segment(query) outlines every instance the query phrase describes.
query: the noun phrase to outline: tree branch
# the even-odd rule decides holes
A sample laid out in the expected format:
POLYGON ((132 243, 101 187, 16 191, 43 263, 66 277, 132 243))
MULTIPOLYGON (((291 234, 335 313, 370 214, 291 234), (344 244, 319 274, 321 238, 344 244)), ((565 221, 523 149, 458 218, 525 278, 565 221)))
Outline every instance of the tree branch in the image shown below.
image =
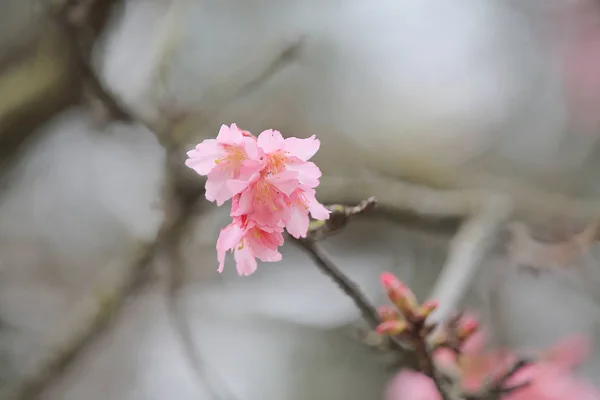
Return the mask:
POLYGON ((466 221, 461 227, 450 243, 449 254, 432 290, 429 298, 438 300, 441 305, 429 316, 429 322, 434 323, 440 326, 451 314, 462 299, 470 286, 483 259, 494 239, 497 231, 509 216, 512 210, 510 201, 502 196, 494 196, 489 198, 480 211, 466 221))
MULTIPOLYGON (((334 281, 346 295, 350 297, 360 311, 362 316, 373 330, 379 325, 380 321, 377 311, 357 284, 348 277, 338 268, 325 251, 317 242, 325 238, 340 232, 348 223, 351 218, 372 210, 376 207, 377 201, 373 196, 356 206, 334 205, 326 207, 331 211, 330 218, 324 221, 312 221, 306 238, 297 239, 291 238, 293 243, 306 252, 317 267, 334 281)), ((390 347, 405 356, 413 355, 399 342, 390 337, 390 347)))
POLYGON ((370 302, 355 282, 346 276, 333 262, 321 247, 316 243, 310 240, 305 239, 295 240, 296 244, 305 251, 314 263, 324 274, 328 276, 341 288, 343 292, 351 298, 371 328, 373 329, 379 324, 379 320, 376 308, 370 302))

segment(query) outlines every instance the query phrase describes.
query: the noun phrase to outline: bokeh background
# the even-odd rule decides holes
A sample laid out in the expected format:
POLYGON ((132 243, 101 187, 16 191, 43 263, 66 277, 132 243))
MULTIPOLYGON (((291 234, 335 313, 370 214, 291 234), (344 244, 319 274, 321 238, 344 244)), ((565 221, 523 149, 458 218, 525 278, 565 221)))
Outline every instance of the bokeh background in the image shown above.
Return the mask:
MULTIPOLYGON (((380 177, 446 190, 494 189, 543 206, 551 193, 594 200, 600 192, 600 3, 593 0, 113 0, 3 0, 0 7, 0 391, 15 385, 57 351, 56 343, 85 324, 88 313, 111 300, 111 289, 123 280, 140 245, 153 241, 169 207, 162 194, 174 180, 182 191, 201 188, 203 180, 182 168, 186 150, 217 133, 220 125, 235 123, 256 133, 272 127, 287 136, 307 137, 315 133, 323 144, 314 161, 323 169, 323 184, 316 194, 325 202, 351 202, 377 194, 361 183, 380 177), (343 187, 327 186, 329 178, 343 187)), ((66 369, 49 381, 37 398, 52 400, 309 400, 357 400, 381 398, 386 382, 395 372, 383 356, 360 340, 360 316, 352 302, 297 249, 286 244, 281 262, 261 265, 255 275, 241 279, 229 263, 224 274, 217 274, 215 240, 228 218, 227 210, 202 201, 189 213, 186 233, 174 246, 185 275, 179 302, 202 362, 195 370, 175 326, 168 300, 168 277, 173 257, 155 257, 151 276, 114 317, 109 328, 78 353, 66 369)), ((489 324, 495 342, 515 347, 543 347, 570 333, 585 334, 596 345, 600 337, 600 266, 592 246, 565 269, 550 265, 541 274, 522 269, 508 256, 499 237, 462 304, 489 324)), ((386 302, 378 281, 380 272, 393 271, 425 300, 441 268, 458 221, 428 221, 400 212, 354 220, 344 232, 323 243, 339 267, 360 285, 375 305, 386 302)), ((568 208, 536 227, 541 238, 557 225, 578 231, 591 220, 573 218, 568 208)), ((600 383, 600 359, 593 346, 589 361, 579 373, 600 383)))

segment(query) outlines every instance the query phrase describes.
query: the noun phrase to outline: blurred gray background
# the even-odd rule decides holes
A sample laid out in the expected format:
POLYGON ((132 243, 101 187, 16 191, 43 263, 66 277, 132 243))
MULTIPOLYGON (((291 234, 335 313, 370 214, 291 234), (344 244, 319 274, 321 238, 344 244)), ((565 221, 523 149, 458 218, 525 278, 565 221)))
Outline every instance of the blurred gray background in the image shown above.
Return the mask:
MULTIPOLYGON (((2 0, 0 10, 0 388, 16 384, 55 350, 55 343, 80 327, 87 312, 97 306, 127 271, 137 248, 155 237, 165 213, 163 194, 168 174, 177 173, 183 187, 203 184, 180 167, 187 150, 203 139, 215 136, 220 125, 234 123, 256 133, 273 127, 288 136, 307 137, 315 133, 323 144, 314 161, 323 169, 322 201, 349 202, 376 194, 357 182, 376 176, 442 189, 497 189, 521 199, 521 190, 531 190, 534 202, 545 203, 544 189, 567 196, 594 198, 600 193, 598 141, 600 126, 600 4, 591 0, 570 1, 548 0, 186 0, 58 1, 2 0), (326 178, 343 182, 343 192, 326 186, 326 178), (165 172, 167 158, 177 167, 165 172)), ((177 247, 185 272, 181 304, 205 369, 197 375, 174 327, 166 299, 169 258, 156 257, 154 274, 116 316, 110 328, 79 353, 65 371, 52 379, 39 398, 51 400, 222 400, 357 400, 381 398, 386 383, 393 373, 383 356, 357 339, 358 312, 351 301, 296 248, 284 245, 283 262, 260 265, 257 274, 240 279, 230 263, 222 275, 217 273, 215 244, 219 229, 227 224, 227 210, 205 202, 190 217, 190 227, 177 247)), ((502 238, 486 258, 463 304, 491 325, 496 342, 515 346, 543 347, 570 333, 582 333, 598 344, 600 270, 593 247, 565 269, 550 265, 544 274, 524 271, 505 253, 502 238)), ((378 280, 380 272, 392 271, 408 283, 422 300, 428 295, 443 264, 454 225, 427 224, 402 215, 393 219, 379 215, 352 221, 347 230, 323 243, 339 267, 360 285, 375 305, 386 301, 378 280)), ((600 383, 600 358, 594 350, 581 374, 600 383)))

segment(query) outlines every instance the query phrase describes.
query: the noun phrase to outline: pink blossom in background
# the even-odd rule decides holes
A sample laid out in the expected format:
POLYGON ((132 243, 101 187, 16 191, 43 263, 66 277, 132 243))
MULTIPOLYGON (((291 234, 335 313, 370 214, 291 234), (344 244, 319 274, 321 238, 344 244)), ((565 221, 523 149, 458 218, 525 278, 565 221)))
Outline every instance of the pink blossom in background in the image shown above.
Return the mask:
MULTIPOLYGON (((529 386, 513 391, 501 397, 504 400, 600 400, 600 391, 589 383, 574 376, 571 371, 582 362, 587 352, 587 341, 578 337, 571 337, 561 341, 550 349, 540 353, 538 362, 521 368, 507 383, 508 388, 529 381, 529 386)), ((483 347, 483 334, 477 333, 468 340, 463 349, 463 353, 458 357, 450 350, 438 350, 434 357, 438 365, 443 368, 454 368, 461 374, 463 390, 472 392, 481 388, 487 376, 499 376, 510 367, 516 359, 515 355, 502 351, 484 352, 483 347)), ((435 400, 442 399, 433 381, 423 374, 406 370, 401 372, 389 383, 384 400, 435 400)))
POLYGON ((513 385, 525 382, 531 382, 528 386, 505 397, 510 400, 525 400, 529 399, 552 400, 574 399, 581 400, 600 400, 600 390, 588 383, 573 376, 570 372, 582 363, 589 352, 588 341, 580 337, 573 336, 562 340, 556 345, 541 354, 539 362, 525 367, 518 371, 506 384, 513 385))
POLYGON ((403 370, 394 378, 388 386, 384 396, 384 400, 443 400, 434 383, 430 378, 421 373, 408 370, 403 370))
POLYGON ((257 269, 257 258, 264 262, 275 262, 282 259, 277 247, 282 245, 284 228, 295 238, 306 237, 309 225, 309 213, 314 219, 323 220, 328 219, 330 212, 316 200, 314 188, 320 184, 321 170, 309 160, 319 150, 320 142, 314 135, 306 139, 284 138, 279 131, 267 130, 256 137, 233 124, 229 127, 222 126, 216 139, 207 139, 188 152, 187 166, 206 178, 206 199, 219 205, 232 198, 231 215, 234 221, 222 230, 217 241, 218 271, 222 273, 227 252, 232 250, 239 275, 250 275, 257 269))

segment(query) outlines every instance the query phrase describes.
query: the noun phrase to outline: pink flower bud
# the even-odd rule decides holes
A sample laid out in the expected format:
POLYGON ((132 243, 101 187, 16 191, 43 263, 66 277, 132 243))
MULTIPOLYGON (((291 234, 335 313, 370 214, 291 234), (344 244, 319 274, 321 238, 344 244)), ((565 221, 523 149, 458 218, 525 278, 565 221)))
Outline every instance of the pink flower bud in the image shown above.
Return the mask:
POLYGON ((436 300, 429 300, 422 304, 419 310, 418 315, 420 318, 425 319, 439 306, 439 302, 436 300))
POLYGON ((378 314, 381 321, 391 321, 401 319, 402 317, 399 312, 395 309, 391 307, 387 306, 382 306, 378 308, 378 314))
POLYGON ((468 338, 476 332, 479 328, 479 324, 477 320, 473 318, 463 317, 459 323, 456 333, 458 339, 463 340, 468 338))
POLYGON ((383 273, 381 276, 381 281, 383 286, 386 291, 389 298, 405 317, 414 317, 417 313, 419 305, 415 296, 409 288, 391 273, 383 273))
POLYGON ((388 335, 392 336, 402 334, 408 327, 407 322, 402 320, 393 320, 391 321, 386 321, 377 326, 376 332, 381 335, 388 335))

